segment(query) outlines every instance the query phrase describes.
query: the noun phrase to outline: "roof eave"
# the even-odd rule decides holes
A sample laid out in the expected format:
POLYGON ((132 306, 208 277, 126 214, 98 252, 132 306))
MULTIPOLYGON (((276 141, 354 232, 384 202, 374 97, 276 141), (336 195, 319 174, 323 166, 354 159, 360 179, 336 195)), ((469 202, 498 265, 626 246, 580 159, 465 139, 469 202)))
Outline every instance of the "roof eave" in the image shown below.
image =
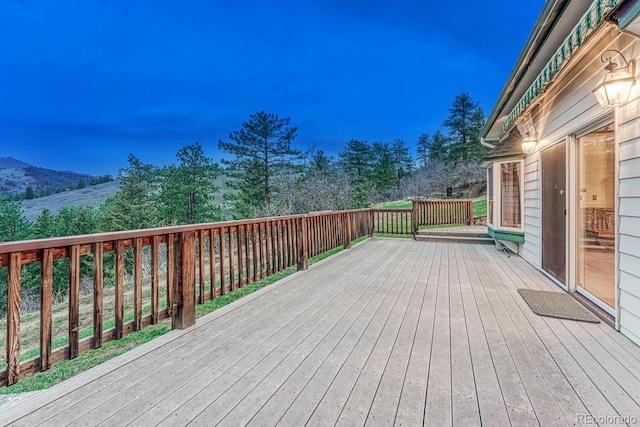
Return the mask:
POLYGON ((570 0, 556 0, 555 2, 547 1, 544 8, 538 18, 531 33, 512 70, 488 118, 482 133, 483 138, 491 140, 491 138, 486 138, 494 125, 500 114, 511 97, 513 92, 518 86, 519 82, 526 73, 530 63, 535 57, 537 53, 565 9, 570 0))

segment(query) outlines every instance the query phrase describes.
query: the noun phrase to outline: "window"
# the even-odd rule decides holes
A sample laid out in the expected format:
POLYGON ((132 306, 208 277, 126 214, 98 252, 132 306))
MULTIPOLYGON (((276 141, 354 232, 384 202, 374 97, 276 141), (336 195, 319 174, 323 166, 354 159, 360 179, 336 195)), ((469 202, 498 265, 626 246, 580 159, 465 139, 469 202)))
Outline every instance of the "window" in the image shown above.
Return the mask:
POLYGON ((521 193, 520 186, 521 169, 522 167, 521 162, 500 163, 500 194, 501 200, 500 225, 504 227, 521 228, 521 206, 520 197, 521 193))
POLYGON ((494 224, 493 209, 493 198, 494 200, 493 191, 493 166, 489 166, 487 170, 487 211, 487 224, 494 224))

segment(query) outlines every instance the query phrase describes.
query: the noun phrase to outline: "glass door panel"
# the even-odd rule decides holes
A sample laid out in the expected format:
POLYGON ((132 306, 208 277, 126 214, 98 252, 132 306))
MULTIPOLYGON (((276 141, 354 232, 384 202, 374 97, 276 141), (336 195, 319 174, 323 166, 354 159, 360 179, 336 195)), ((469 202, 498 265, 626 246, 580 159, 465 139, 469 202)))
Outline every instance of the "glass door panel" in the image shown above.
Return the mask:
POLYGON ((578 199, 577 286, 612 308, 615 304, 615 194, 614 173, 615 149, 613 125, 608 125, 578 139, 578 199))

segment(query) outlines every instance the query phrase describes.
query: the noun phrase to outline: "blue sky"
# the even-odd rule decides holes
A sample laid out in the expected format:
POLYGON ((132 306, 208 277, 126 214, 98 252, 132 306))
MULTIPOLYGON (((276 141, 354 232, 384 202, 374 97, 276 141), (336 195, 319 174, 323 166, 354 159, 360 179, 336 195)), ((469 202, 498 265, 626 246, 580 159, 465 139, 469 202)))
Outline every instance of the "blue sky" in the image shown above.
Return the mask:
POLYGON ((132 152, 144 162, 159 165, 173 163, 178 148, 199 140, 208 156, 218 161, 224 154, 217 149, 218 140, 224 139, 253 113, 262 110, 291 118, 291 124, 299 129, 294 145, 303 150, 313 146, 335 156, 350 138, 384 141, 402 138, 413 148, 419 134, 438 130, 455 95, 467 92, 489 113, 545 1, 500 2, 499 8, 476 0, 454 2, 414 1, 285 1, 125 0, 3 0, 0 4, 0 144, 0 157, 11 156, 38 166, 96 174, 115 173, 126 164, 127 155, 132 152))

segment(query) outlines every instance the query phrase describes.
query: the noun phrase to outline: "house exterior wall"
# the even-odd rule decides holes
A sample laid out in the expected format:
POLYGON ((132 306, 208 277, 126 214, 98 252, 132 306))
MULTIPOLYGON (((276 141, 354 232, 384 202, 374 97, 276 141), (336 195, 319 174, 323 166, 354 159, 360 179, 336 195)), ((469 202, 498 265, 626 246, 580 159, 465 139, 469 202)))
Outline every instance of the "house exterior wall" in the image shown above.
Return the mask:
POLYGON ((637 58, 640 63, 640 41, 634 37, 620 32, 614 25, 606 24, 596 31, 591 39, 565 67, 543 95, 537 105, 533 105, 528 114, 537 129, 539 142, 537 150, 525 158, 524 193, 524 241, 520 249, 520 255, 537 268, 541 269, 542 210, 541 177, 541 159, 540 150, 562 141, 567 141, 568 165, 567 179, 568 207, 567 241, 569 265, 567 282, 569 289, 575 290, 575 232, 577 219, 571 214, 576 204, 570 199, 576 197, 577 187, 575 179, 575 141, 572 137, 600 124, 614 121, 616 126, 617 180, 616 241, 616 284, 617 290, 616 325, 622 333, 640 346, 640 88, 636 87, 637 96, 627 105, 618 109, 600 107, 592 91, 597 82, 604 74, 600 54, 607 49, 619 49, 629 59, 637 58))

